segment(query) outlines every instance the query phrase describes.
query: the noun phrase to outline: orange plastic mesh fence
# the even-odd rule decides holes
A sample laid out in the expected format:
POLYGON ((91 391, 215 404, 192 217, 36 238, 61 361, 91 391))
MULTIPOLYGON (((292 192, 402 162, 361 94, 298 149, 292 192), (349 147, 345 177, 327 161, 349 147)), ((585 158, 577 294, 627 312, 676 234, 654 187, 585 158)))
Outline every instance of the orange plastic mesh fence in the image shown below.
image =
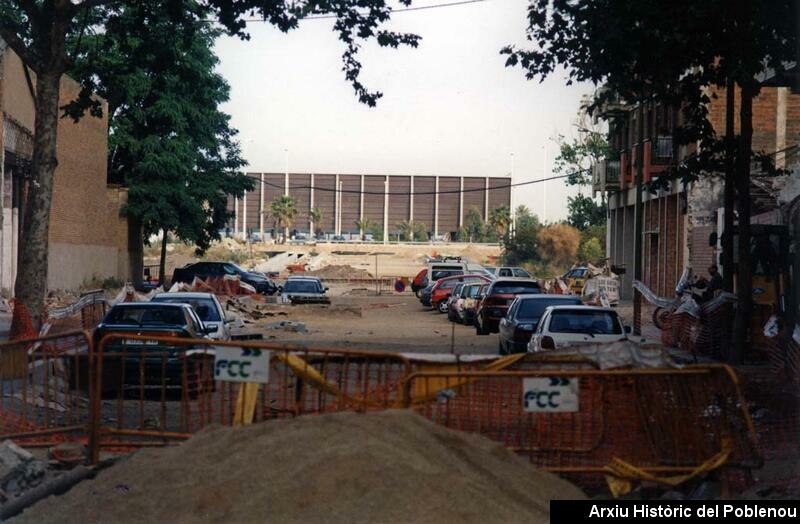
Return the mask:
POLYGON ((79 331, 0 344, 0 439, 12 438, 22 445, 31 445, 67 439, 68 434, 76 431, 85 433, 89 417, 89 379, 88 358, 91 346, 90 340, 85 332, 79 331))
POLYGON ((508 372, 414 373, 407 383, 407 404, 431 420, 453 428, 482 434, 530 457, 532 463, 556 472, 583 474, 601 473, 613 458, 619 458, 639 467, 653 471, 688 471, 700 465, 730 444, 732 451, 729 464, 746 468, 757 467, 761 461, 751 420, 732 371, 724 366, 706 366, 677 370, 634 370, 612 371, 586 370, 551 370, 508 372), (531 411, 531 397, 526 398, 526 392, 541 391, 542 379, 555 383, 564 378, 578 384, 578 407, 570 412, 531 411), (420 403, 415 396, 428 399, 420 403))
POLYGON ((404 357, 389 353, 337 350, 321 348, 288 348, 273 344, 249 342, 233 343, 159 337, 145 337, 110 335, 100 342, 97 353, 98 388, 101 393, 95 403, 98 415, 98 433, 102 435, 99 445, 112 441, 118 445, 122 440, 134 446, 155 439, 182 438, 210 424, 232 424, 241 383, 214 380, 214 348, 227 347, 271 352, 268 383, 258 385, 254 422, 285 417, 349 410, 362 411, 401 406, 401 380, 411 372, 408 362, 404 357))

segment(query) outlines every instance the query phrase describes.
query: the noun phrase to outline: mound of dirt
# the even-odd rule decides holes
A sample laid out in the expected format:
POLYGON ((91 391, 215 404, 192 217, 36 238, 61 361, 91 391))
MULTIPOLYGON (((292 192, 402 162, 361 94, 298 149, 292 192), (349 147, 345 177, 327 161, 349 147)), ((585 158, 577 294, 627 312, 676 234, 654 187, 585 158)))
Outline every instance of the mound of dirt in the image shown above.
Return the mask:
POLYGON ((349 265, 328 265, 313 271, 308 272, 305 274, 316 276, 322 279, 329 278, 334 278, 367 279, 373 278, 372 276, 367 270, 355 268, 349 265))
POLYGON ((399 410, 366 415, 340 413, 261 423, 243 428, 216 428, 199 433, 184 444, 169 449, 145 449, 58 497, 50 497, 24 512, 16 522, 306 522, 507 522, 548 523, 550 498, 584 498, 582 491, 556 476, 538 470, 497 443, 476 435, 447 430, 409 411, 399 410))

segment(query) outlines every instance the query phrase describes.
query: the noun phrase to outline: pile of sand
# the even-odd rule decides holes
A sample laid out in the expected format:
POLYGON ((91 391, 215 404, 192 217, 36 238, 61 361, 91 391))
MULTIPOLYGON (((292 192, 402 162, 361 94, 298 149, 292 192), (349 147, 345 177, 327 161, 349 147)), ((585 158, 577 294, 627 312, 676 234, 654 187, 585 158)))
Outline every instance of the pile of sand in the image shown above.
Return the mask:
POLYGON ((536 469, 497 443, 479 436, 448 430, 406 410, 364 415, 341 413, 262 423, 238 429, 219 428, 201 432, 184 444, 170 449, 146 449, 99 474, 94 480, 83 482, 61 497, 50 497, 22 513, 18 522, 349 522, 508 522, 545 523, 549 521, 548 500, 555 498, 584 498, 581 491, 562 479, 536 469))
POLYGON ((322 279, 328 278, 329 279, 333 278, 342 279, 348 278, 351 279, 369 279, 373 277, 368 271, 348 265, 337 265, 327 265, 316 270, 307 272, 306 274, 316 276, 322 279))

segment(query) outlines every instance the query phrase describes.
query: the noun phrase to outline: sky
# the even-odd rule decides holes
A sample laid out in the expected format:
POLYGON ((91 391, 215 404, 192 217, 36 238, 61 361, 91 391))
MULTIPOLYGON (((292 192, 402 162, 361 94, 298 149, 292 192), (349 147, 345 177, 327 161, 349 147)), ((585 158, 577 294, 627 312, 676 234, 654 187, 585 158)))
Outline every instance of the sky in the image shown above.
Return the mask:
MULTIPOLYGON (((250 41, 227 37, 219 38, 215 49, 221 61, 218 69, 231 86, 231 100, 221 108, 232 116, 232 125, 239 130, 244 156, 253 172, 284 172, 288 157, 289 172, 477 176, 506 176, 512 171, 516 183, 550 176, 557 146, 553 139, 557 135, 575 136, 575 119, 582 95, 592 92, 591 84, 566 85, 565 72, 554 73, 543 82, 526 80, 521 68, 506 68, 499 50, 507 44, 525 45, 526 0, 487 0, 478 3, 394 14, 388 29, 419 34, 422 38, 419 48, 386 49, 369 42, 361 51, 362 81, 371 89, 385 93, 374 109, 360 104, 341 70, 342 45, 332 30, 332 20, 305 20, 296 31, 285 34, 266 23, 250 23, 250 41)), ((566 218, 567 196, 578 192, 558 180, 513 188, 515 205, 524 204, 549 222, 566 218)), ((413 6, 448 3, 453 0, 414 0, 413 6)))

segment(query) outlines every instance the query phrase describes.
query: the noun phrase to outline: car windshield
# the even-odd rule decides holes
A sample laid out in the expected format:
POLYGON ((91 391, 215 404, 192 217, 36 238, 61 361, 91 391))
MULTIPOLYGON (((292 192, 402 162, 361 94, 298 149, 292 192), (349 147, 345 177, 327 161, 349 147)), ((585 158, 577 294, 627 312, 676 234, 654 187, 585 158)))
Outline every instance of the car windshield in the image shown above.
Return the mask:
POLYGON ((157 307, 116 306, 109 311, 104 320, 104 324, 143 326, 177 326, 181 327, 186 324, 186 320, 182 310, 176 307, 157 307))
POLYGON ((538 283, 533 281, 529 282, 522 281, 518 282, 500 282, 495 285, 491 293, 500 294, 513 294, 536 293, 540 293, 540 288, 538 283))
POLYGON ((477 294, 480 287, 481 286, 474 285, 470 285, 472 286, 467 286, 463 289, 462 294, 464 298, 474 298, 477 294))
POLYGON ((285 293, 318 293, 322 292, 322 288, 318 282, 309 280, 288 280, 283 288, 285 293))
POLYGON ((153 302, 178 303, 190 304, 195 311, 200 319, 204 322, 217 322, 221 320, 219 311, 213 299, 209 298, 187 298, 179 296, 161 296, 153 298, 153 302))
POLYGON ((547 307, 559 305, 580 305, 580 300, 573 298, 568 298, 541 299, 523 300, 519 305, 516 316, 517 319, 524 320, 535 320, 540 318, 547 307))
POLYGON ((568 310, 564 311, 553 311, 549 327, 550 331, 556 333, 577 333, 611 335, 618 335, 622 334, 622 329, 617 317, 616 313, 607 311, 583 310, 568 310))
POLYGON ((459 275, 463 275, 463 270, 438 270, 434 269, 432 272, 432 276, 433 280, 438 280, 446 277, 459 275))

